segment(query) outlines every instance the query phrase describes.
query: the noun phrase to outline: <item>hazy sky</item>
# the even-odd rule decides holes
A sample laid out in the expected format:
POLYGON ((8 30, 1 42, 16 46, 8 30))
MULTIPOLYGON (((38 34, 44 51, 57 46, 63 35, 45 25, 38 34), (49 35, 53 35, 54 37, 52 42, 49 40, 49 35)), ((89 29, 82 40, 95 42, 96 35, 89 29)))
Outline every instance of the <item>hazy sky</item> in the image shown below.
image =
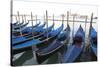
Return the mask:
MULTIPOLYGON (((92 6, 94 5, 89 6, 91 5, 86 5, 74 4, 60 3, 46 2, 41 2, 29 0, 30 1, 26 0, 23 0, 19 1, 15 0, 13 3, 13 14, 17 14, 17 10, 18 12, 19 10, 20 14, 26 14, 30 15, 31 13, 32 12, 35 17, 35 15, 42 16, 46 13, 46 9, 48 11, 48 15, 51 16, 54 14, 56 16, 61 16, 61 14, 66 14, 68 10, 69 12, 71 9, 71 13, 77 13, 82 15, 86 15, 90 18, 91 17, 91 13, 93 12, 95 17, 96 16, 98 15, 97 8, 97 6, 92 6)), ((59 25, 58 21, 55 27, 59 27, 59 26, 61 23, 59 25)), ((95 23, 94 25, 95 29, 97 29, 97 25, 95 23)), ((81 24, 83 27, 84 27, 84 24, 81 24)), ((78 28, 76 25, 75 28, 78 28)), ((78 27, 80 24, 80 23, 79 22, 78 27)), ((50 24, 53 22, 48 23, 50 24)))
POLYGON ((41 15, 45 14, 45 11, 48 10, 49 15, 52 15, 54 12, 55 15, 59 15, 63 13, 65 13, 70 10, 71 10, 72 13, 78 13, 84 15, 89 15, 90 16, 92 12, 93 12, 96 17, 97 13, 97 7, 96 6, 84 5, 74 4, 60 3, 54 3, 50 2, 52 3, 48 2, 50 3, 46 2, 40 2, 29 0, 30 1, 26 0, 20 0, 22 1, 17 0, 19 1, 15 0, 13 4, 14 12, 15 15, 16 13, 16 11, 21 11, 19 12, 25 14, 23 13, 27 14, 25 13, 30 14, 31 10, 34 14, 35 15, 36 14, 41 15))

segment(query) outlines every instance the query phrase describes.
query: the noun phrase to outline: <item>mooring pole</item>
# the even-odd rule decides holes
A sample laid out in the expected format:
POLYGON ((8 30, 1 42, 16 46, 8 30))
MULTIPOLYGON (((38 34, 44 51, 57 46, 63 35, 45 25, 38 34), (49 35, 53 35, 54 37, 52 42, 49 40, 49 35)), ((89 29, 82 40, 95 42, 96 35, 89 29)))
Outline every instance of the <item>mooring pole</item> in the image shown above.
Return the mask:
POLYGON ((24 18, 22 14, 22 22, 24 22, 24 18))
MULTIPOLYGON (((11 0, 10 7, 11 7, 10 12, 10 23, 14 22, 13 21, 12 19, 13 13, 13 0, 11 0)), ((14 58, 12 54, 13 54, 12 47, 10 44, 11 48, 10 50, 11 52, 11 66, 13 66, 13 58, 14 58)), ((11 33, 11 39, 12 37, 12 31, 11 33)), ((12 29, 12 24, 11 26, 11 31, 12 29)), ((12 43, 12 42, 11 41, 11 43, 12 43)))
MULTIPOLYGON (((20 25, 20 18, 19 11, 17 12, 19 21, 18 21, 20 25)), ((22 32, 21 25, 20 26, 20 34, 22 37, 22 32)))
POLYGON ((24 13, 25 24, 26 22, 26 17, 24 13))
POLYGON ((64 23, 64 14, 62 14, 62 26, 64 23))
POLYGON ((67 11, 67 25, 68 27, 69 17, 69 11, 67 11))
POLYGON ((86 34, 87 29, 86 31, 86 28, 87 20, 87 16, 86 15, 85 22, 85 45, 86 43, 87 36, 86 38, 87 35, 86 34))
POLYGON ((47 29, 47 40, 48 38, 48 13, 46 9, 46 17, 47 29))
MULTIPOLYGON (((93 19, 93 12, 91 15, 90 25, 89 32, 89 38, 88 36, 89 40, 89 44, 88 44, 90 48, 90 38, 92 25, 93 19)), ((89 49, 89 51, 90 51, 90 50, 89 49)))
POLYGON ((73 24, 72 35, 72 40, 73 42, 74 32, 74 27, 75 15, 73 15, 73 24))
MULTIPOLYGON (((53 25, 56 24, 54 22, 54 13, 53 15, 53 25)), ((54 25, 53 27, 53 31, 54 29, 54 25)))
POLYGON ((33 25, 33 16, 31 11, 31 18, 32 30, 32 36, 34 36, 33 25))
POLYGON ((36 26, 37 24, 37 14, 36 16, 36 26))

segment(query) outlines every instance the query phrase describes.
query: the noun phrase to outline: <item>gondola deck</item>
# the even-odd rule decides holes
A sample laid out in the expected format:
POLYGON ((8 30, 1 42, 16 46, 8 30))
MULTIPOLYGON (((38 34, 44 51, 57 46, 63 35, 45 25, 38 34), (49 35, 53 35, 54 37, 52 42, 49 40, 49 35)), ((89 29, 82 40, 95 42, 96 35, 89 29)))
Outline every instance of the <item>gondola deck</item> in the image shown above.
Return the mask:
POLYGON ((68 40, 68 37, 70 33, 70 28, 68 24, 68 28, 67 26, 66 30, 62 31, 62 33, 60 33, 56 39, 50 44, 48 46, 38 50, 37 53, 37 60, 39 64, 46 60, 48 58, 53 54, 54 54, 58 51, 63 47, 65 43, 64 42, 67 38, 68 40), (66 33, 69 33, 67 36, 66 33))
POLYGON ((73 43, 70 45, 68 49, 64 55, 63 62, 65 63, 74 62, 80 54, 82 51, 84 47, 84 42, 85 34, 81 26, 80 26, 77 32, 76 31, 76 35, 75 35, 73 43), (81 37, 81 38, 80 39, 80 37, 81 37))

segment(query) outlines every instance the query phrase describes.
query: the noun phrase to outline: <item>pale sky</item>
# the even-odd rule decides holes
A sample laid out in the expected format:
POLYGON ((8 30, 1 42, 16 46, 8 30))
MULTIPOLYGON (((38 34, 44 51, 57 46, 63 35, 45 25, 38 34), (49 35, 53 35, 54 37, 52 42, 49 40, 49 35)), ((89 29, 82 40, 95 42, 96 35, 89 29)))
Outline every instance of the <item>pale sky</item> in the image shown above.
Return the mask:
MULTIPOLYGON (((63 3, 59 3, 55 2, 57 3, 49 2, 43 2, 39 1, 41 2, 37 1, 28 0, 24 0, 18 1, 20 0, 15 0, 13 3, 13 14, 17 14, 17 12, 18 10, 20 14, 26 14, 31 15, 31 11, 35 17, 35 15, 38 15, 38 17, 42 16, 46 13, 46 9, 48 11, 48 15, 51 16, 54 14, 56 16, 61 16, 61 14, 66 14, 68 10, 69 12, 71 9, 71 13, 77 13, 83 15, 87 15, 90 19, 92 11, 94 15, 94 16, 98 16, 98 14, 97 9, 98 11, 97 6, 89 5, 85 5, 75 4, 63 3)), ((81 24, 84 29, 84 26, 86 25, 79 23, 78 24, 76 22, 75 25, 77 24, 78 26, 75 26, 76 30, 78 29, 79 25, 81 24)), ((59 27, 61 23, 55 22, 56 24, 55 28, 59 27)), ((93 24, 94 27, 97 31, 97 24, 93 24)), ((48 23, 49 25, 53 23, 51 22, 48 23)), ((65 22, 65 26, 66 28, 66 24, 65 22)), ((73 23, 69 24, 72 25, 72 24, 73 23)), ((89 27, 89 26, 90 25, 86 26, 89 27)))

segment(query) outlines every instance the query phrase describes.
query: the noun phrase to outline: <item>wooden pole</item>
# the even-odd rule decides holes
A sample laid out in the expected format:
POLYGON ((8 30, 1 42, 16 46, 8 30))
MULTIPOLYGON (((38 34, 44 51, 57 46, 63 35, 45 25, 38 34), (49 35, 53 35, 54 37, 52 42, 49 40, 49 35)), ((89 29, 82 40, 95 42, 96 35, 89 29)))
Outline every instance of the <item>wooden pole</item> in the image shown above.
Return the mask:
POLYGON ((44 17, 44 23, 46 24, 45 18, 45 14, 44 17))
MULTIPOLYGON (((67 11, 67 27, 66 27, 68 30, 65 31, 68 33, 66 36, 70 35, 69 34, 69 32, 70 32, 68 28, 69 16, 69 11, 67 11)), ((68 39, 67 37, 66 41, 68 39)))
POLYGON ((87 17, 86 15, 85 22, 85 47, 83 51, 85 51, 83 52, 87 51, 87 39, 86 28, 87 21, 87 17))
MULTIPOLYGON (((53 25, 54 25, 54 13, 53 15, 53 25)), ((54 30, 54 26, 53 26, 53 30, 54 30)))
MULTIPOLYGON (((90 26, 89 35, 91 34, 91 30, 93 19, 93 12, 91 15, 90 26)), ((89 37, 90 37, 91 36, 89 36, 89 37)))
POLYGON ((86 15, 85 24, 85 45, 86 43, 86 35, 87 37, 86 32, 86 27, 87 21, 87 17, 86 15))
MULTIPOLYGON (((10 8, 11 6, 10 13, 11 11, 10 16, 10 22, 12 23, 13 22, 12 18, 13 19, 12 17, 13 13, 13 0, 11 0, 11 3, 10 8)), ((13 66, 13 56, 12 45, 10 50, 11 52, 11 66, 13 66)), ((12 37, 12 31, 11 33, 11 39, 12 37)), ((11 31, 12 29, 12 24, 11 26, 11 31)), ((11 41, 11 43, 12 43, 12 42, 11 41)))
POLYGON ((72 40, 73 42, 74 32, 74 27, 75 15, 73 15, 73 24, 72 35, 72 40))
POLYGON ((47 29, 47 40, 48 38, 48 13, 46 9, 46 17, 47 29))
POLYGON ((15 16, 16 20, 17 23, 18 21, 17 16, 15 16))
POLYGON ((24 13, 25 24, 26 22, 26 17, 24 13))
POLYGON ((62 16, 62 25, 64 22, 64 13, 62 16))
POLYGON ((91 50, 89 49, 90 47, 90 37, 92 24, 93 16, 93 12, 91 15, 90 25, 88 38, 87 51, 88 49, 90 53, 91 50))
POLYGON ((69 15, 69 11, 67 11, 67 25, 68 27, 69 15))
POLYGON ((37 23, 37 14, 36 16, 36 25, 37 23))
MULTIPOLYGON (((17 12, 19 21, 18 20, 19 24, 20 24, 20 20, 19 11, 17 12)), ((22 37, 22 30, 20 25, 20 28, 20 34, 22 37)))
POLYGON ((10 19, 12 24, 13 20, 13 0, 11 0, 11 6, 10 4, 11 10, 10 8, 11 13, 10 16, 11 18, 10 19))
MULTIPOLYGON (((32 51, 34 59, 34 60, 36 63, 37 65, 37 60, 36 53, 37 49, 36 45, 32 45, 32 51)), ((31 15, 32 25, 32 34, 34 37, 33 25, 33 15, 31 11, 31 15)), ((37 22, 37 15, 36 17, 36 24, 37 22)))
POLYGON ((18 23, 20 23, 20 20, 19 11, 17 12, 18 16, 18 23))
POLYGON ((24 22, 24 18, 22 14, 22 22, 24 22))
POLYGON ((34 37, 33 28, 33 16, 31 11, 31 18, 32 30, 32 34, 34 37))
POLYGON ((70 8, 69 15, 71 15, 71 10, 70 8))

